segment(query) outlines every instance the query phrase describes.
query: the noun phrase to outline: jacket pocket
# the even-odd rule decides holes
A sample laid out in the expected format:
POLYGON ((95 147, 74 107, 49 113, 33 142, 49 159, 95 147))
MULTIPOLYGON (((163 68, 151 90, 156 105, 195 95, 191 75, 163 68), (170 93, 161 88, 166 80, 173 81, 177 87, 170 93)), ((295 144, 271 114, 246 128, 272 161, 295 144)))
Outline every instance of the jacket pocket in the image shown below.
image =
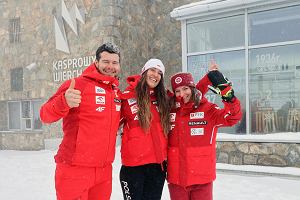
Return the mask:
POLYGON ((213 155, 214 151, 213 152, 212 146, 205 146, 203 147, 192 147, 187 149, 187 173, 192 176, 197 175, 199 175, 205 177, 210 177, 215 170, 214 163, 213 155))

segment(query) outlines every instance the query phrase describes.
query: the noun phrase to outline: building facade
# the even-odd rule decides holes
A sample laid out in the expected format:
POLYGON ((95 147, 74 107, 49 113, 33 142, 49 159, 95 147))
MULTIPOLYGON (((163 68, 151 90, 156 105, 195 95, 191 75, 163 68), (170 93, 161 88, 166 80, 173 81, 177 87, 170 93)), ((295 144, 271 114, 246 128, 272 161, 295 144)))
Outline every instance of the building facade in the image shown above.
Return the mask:
POLYGON ((60 122, 49 125, 42 124, 39 118, 39 108, 57 89, 62 82, 72 77, 79 76, 82 72, 95 58, 95 51, 102 43, 112 41, 121 47, 121 61, 122 71, 120 79, 121 88, 125 88, 125 78, 131 74, 139 73, 143 65, 149 58, 154 57, 160 58, 165 64, 167 71, 165 79, 169 79, 170 74, 177 72, 181 69, 181 53, 180 34, 180 23, 172 19, 169 14, 171 10, 183 4, 193 2, 189 0, 158 1, 140 0, 56 0, 52 1, 42 0, 31 0, 27 1, 13 0, 0 0, 0 40, 1 44, 0 53, 1 68, 0 97, 0 149, 10 149, 31 150, 44 148, 44 139, 51 138, 57 138, 62 136, 60 122))

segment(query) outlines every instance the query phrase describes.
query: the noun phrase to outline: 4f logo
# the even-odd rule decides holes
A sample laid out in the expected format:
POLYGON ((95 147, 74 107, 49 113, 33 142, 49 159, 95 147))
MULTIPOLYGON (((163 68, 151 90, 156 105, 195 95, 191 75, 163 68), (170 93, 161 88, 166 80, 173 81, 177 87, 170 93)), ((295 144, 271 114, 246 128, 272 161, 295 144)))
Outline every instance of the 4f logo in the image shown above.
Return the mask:
POLYGON ((65 0, 61 0, 61 9, 56 9, 56 13, 54 17, 55 40, 56 48, 57 49, 64 52, 69 54, 70 52, 68 43, 64 26, 64 22, 66 22, 75 34, 78 36, 78 32, 77 21, 78 20, 83 24, 85 24, 85 14, 84 9, 79 9, 76 3, 75 2, 69 12, 68 10, 64 1, 65 0))
POLYGON ((101 107, 101 106, 97 108, 96 109, 97 112, 101 112, 104 111, 105 107, 101 107))

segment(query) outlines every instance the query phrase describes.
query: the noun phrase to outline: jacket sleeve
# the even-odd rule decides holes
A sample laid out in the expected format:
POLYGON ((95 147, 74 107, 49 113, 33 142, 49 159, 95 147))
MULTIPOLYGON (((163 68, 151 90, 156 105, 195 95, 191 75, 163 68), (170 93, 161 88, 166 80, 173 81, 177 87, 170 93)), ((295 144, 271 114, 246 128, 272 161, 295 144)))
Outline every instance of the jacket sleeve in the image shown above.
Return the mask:
POLYGON ((203 97, 208 91, 209 90, 208 85, 212 85, 212 84, 207 75, 207 74, 201 79, 200 79, 196 85, 196 88, 202 93, 203 97))
POLYGON ((242 114, 240 102, 235 96, 234 98, 231 102, 227 102, 223 101, 224 105, 224 109, 221 109, 215 105, 215 106, 212 107, 213 111, 213 119, 215 119, 215 123, 218 125, 225 126, 232 126, 236 124, 237 122, 241 120, 242 116, 242 114))
POLYGON ((40 110, 40 117, 43 123, 50 123, 55 122, 66 116, 68 113, 70 108, 69 107, 66 102, 64 95, 70 84, 70 81, 67 81, 63 83, 57 91, 47 102, 43 104, 40 110))

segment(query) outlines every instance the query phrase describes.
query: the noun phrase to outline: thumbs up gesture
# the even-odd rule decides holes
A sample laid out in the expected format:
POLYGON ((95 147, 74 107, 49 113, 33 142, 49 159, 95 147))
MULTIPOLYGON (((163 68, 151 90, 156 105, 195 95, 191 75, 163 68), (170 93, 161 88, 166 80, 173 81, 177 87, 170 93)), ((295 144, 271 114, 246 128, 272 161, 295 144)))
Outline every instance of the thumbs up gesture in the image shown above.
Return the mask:
POLYGON ((65 98, 67 103, 70 108, 77 107, 78 107, 81 102, 81 93, 80 91, 75 89, 75 79, 71 79, 70 85, 68 89, 66 90, 65 94, 65 98))

